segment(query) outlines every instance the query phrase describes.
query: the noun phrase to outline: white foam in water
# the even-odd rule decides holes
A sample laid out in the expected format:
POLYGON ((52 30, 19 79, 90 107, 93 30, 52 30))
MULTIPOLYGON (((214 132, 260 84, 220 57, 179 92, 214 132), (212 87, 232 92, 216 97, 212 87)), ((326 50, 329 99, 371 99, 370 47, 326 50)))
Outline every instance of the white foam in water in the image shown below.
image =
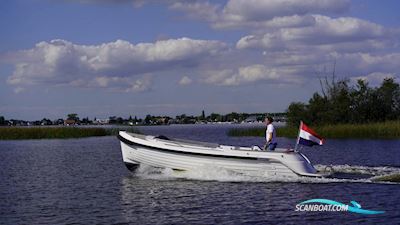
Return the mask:
POLYGON ((145 179, 168 180, 184 179, 191 180, 216 181, 225 182, 289 182, 312 183, 334 183, 339 182, 384 183, 389 183, 387 182, 382 182, 374 181, 374 178, 386 175, 400 173, 400 168, 392 167, 373 167, 361 166, 339 165, 315 165, 316 169, 323 170, 327 167, 331 167, 336 172, 354 174, 365 174, 373 176, 369 178, 355 179, 325 178, 301 177, 292 177, 272 176, 262 172, 256 175, 249 175, 217 167, 211 167, 209 166, 190 171, 176 171, 166 168, 156 168, 142 164, 136 172, 136 176, 145 179))
POLYGON ((347 165, 329 165, 331 166, 323 165, 315 165, 314 167, 318 170, 323 170, 327 167, 331 167, 335 172, 349 173, 356 174, 365 174, 377 176, 380 175, 386 175, 394 173, 400 173, 400 168, 394 167, 379 167, 359 166, 352 166, 345 164, 347 165))

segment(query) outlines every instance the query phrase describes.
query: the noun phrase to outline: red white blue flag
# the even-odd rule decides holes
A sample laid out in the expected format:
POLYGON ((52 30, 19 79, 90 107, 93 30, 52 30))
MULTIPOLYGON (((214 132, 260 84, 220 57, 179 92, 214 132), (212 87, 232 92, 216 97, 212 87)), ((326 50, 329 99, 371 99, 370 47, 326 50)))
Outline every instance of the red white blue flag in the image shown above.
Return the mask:
POLYGON ((308 146, 319 145, 323 145, 324 141, 324 139, 320 136, 313 130, 301 121, 298 138, 297 143, 298 144, 300 144, 308 146))

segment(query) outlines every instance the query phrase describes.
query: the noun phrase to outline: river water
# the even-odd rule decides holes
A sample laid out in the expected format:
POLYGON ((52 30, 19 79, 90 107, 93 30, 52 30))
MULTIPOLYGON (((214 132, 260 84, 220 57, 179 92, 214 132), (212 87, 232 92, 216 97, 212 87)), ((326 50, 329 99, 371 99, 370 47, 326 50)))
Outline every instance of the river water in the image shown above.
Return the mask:
MULTIPOLYGON (((122 162, 119 142, 116 137, 94 137, 80 139, 50 140, 0 141, 0 224, 356 224, 400 224, 400 185, 389 183, 375 182, 368 178, 356 179, 316 179, 306 178, 291 180, 281 180, 277 178, 247 177, 213 169, 206 169, 184 173, 177 173, 167 169, 163 170, 142 166, 136 174, 129 172, 122 162), (357 201, 364 209, 386 211, 382 214, 370 215, 357 214, 349 212, 303 212, 295 211, 297 203, 314 198, 330 199, 347 204, 351 201, 357 201)), ((335 171, 374 175, 400 171, 400 140, 327 140, 326 145, 302 150, 319 169, 331 165, 335 171)), ((162 134, 166 136, 235 145, 262 145, 263 139, 256 137, 229 137, 225 134, 230 128, 244 125, 174 125, 170 126, 139 127, 141 132, 147 134, 162 134)), ((294 139, 278 138, 280 147, 293 147, 294 139)))

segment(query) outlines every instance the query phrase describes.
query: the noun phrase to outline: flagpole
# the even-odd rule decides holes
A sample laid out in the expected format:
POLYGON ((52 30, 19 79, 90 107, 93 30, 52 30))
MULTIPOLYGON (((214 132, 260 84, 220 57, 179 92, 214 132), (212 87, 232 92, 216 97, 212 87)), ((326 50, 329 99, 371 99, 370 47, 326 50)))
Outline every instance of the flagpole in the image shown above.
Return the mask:
POLYGON ((297 150, 299 142, 300 137, 300 133, 303 122, 304 121, 300 121, 299 130, 297 139, 296 144, 294 150, 294 152, 299 152, 297 150))

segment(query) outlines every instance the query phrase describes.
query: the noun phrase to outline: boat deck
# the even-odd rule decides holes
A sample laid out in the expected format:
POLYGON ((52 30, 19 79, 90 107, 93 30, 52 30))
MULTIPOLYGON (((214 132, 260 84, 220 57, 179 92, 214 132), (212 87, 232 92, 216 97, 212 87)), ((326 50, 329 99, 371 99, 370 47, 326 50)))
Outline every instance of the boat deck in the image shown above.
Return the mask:
MULTIPOLYGON (((163 135, 155 136, 145 135, 134 133, 128 133, 130 136, 144 140, 148 140, 150 139, 160 141, 165 143, 168 145, 173 144, 173 145, 193 147, 201 147, 208 148, 216 150, 227 150, 248 151, 263 151, 268 152, 265 150, 261 150, 263 149, 256 145, 249 147, 236 146, 222 145, 215 143, 197 141, 191 140, 172 138, 167 137, 163 135)), ((293 149, 276 148, 276 150, 272 151, 267 151, 273 153, 273 152, 280 153, 284 152, 288 153, 289 152, 293 152, 293 149)))

